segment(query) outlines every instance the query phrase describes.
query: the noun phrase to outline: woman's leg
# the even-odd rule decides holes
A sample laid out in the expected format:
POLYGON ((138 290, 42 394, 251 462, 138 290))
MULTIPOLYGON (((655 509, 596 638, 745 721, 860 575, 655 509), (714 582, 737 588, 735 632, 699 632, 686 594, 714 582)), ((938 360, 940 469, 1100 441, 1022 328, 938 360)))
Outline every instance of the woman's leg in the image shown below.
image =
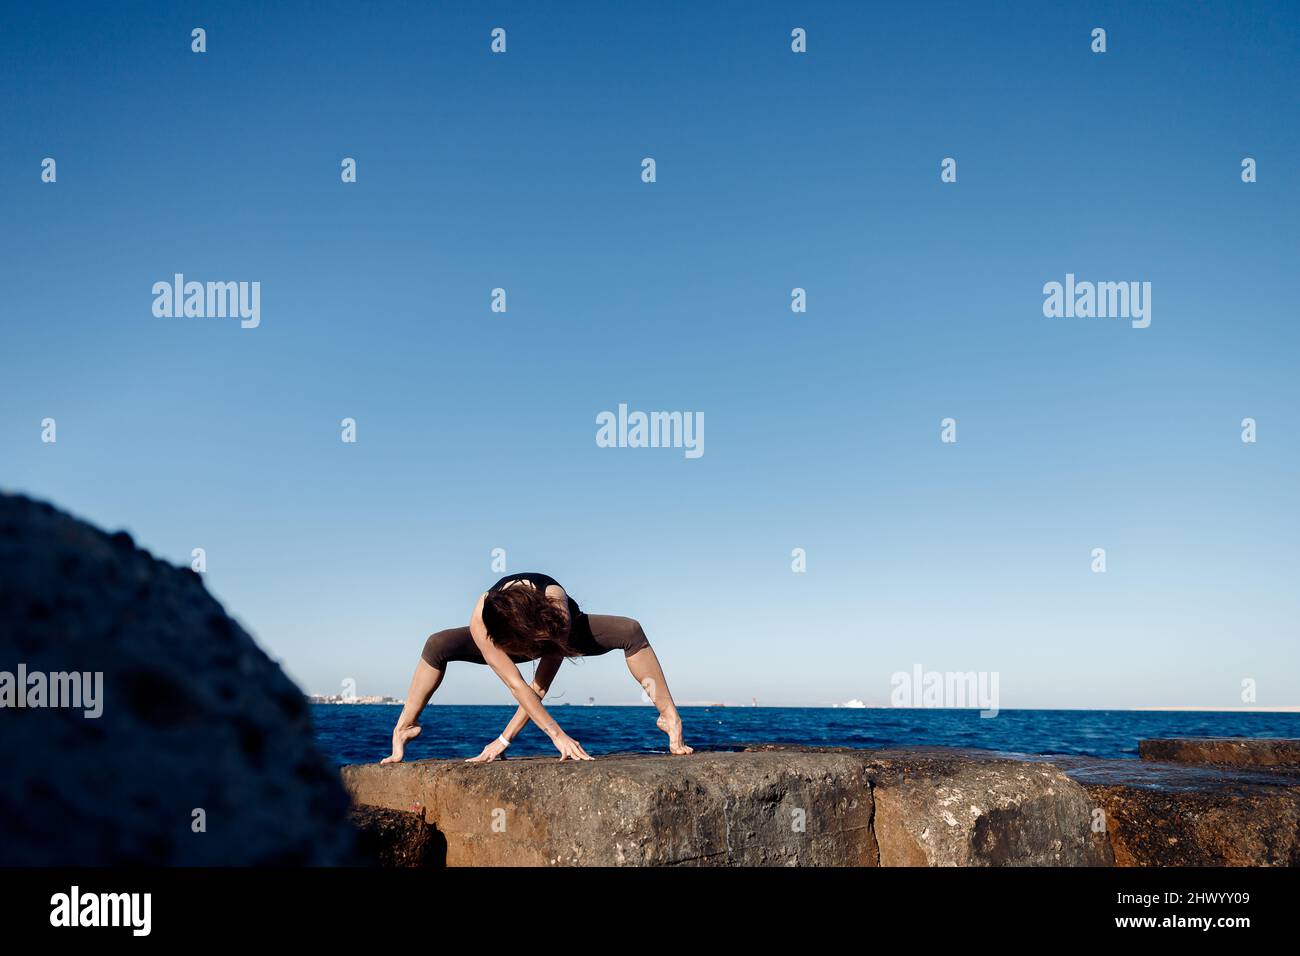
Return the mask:
POLYGON ((422 658, 418 663, 403 708, 393 732, 391 754, 379 762, 383 764, 399 762, 403 759, 405 746, 408 741, 419 735, 421 728, 417 722, 423 709, 442 680, 444 671, 431 666, 422 658))
POLYGON ((648 645, 625 658, 629 670, 658 710, 660 715, 656 722, 657 726, 668 735, 670 753, 682 755, 693 753, 693 749, 684 743, 682 722, 669 690, 663 672, 653 648, 648 645))
POLYGON ((413 677, 403 708, 393 732, 391 755, 380 761, 382 765, 403 760, 405 744, 422 732, 417 722, 428 701, 441 682, 448 662, 452 660, 474 660, 483 664, 483 659, 476 649, 468 626, 436 632, 427 639, 413 677))
POLYGON ((623 649, 629 671, 660 713, 655 725, 667 734, 671 753, 682 755, 693 753, 693 749, 684 743, 682 723, 657 657, 638 621, 627 617, 604 615, 587 615, 593 640, 604 650, 623 649))

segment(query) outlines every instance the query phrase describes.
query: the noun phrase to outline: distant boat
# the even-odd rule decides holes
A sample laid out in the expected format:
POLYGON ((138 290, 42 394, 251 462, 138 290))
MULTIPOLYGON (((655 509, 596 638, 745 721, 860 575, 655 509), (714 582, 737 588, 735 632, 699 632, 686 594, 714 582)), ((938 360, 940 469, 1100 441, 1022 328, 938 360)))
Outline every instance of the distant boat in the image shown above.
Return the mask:
POLYGON ((863 709, 867 706, 862 700, 856 699, 852 699, 844 703, 837 705, 839 707, 857 709, 863 709))

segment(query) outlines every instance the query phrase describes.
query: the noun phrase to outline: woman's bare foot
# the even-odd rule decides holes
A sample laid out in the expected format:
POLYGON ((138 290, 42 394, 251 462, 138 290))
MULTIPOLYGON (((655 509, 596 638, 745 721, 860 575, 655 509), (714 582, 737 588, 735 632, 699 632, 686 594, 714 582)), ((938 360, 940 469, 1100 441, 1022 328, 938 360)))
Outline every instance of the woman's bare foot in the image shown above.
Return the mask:
POLYGON ((380 764, 396 763, 402 761, 406 743, 420 734, 422 728, 418 725, 412 725, 408 727, 398 727, 394 729, 392 741, 392 751, 391 755, 381 760, 380 764))
POLYGON ((693 749, 684 743, 681 721, 679 715, 674 713, 659 716, 655 725, 669 736, 670 753, 677 755, 687 755, 693 753, 693 749))

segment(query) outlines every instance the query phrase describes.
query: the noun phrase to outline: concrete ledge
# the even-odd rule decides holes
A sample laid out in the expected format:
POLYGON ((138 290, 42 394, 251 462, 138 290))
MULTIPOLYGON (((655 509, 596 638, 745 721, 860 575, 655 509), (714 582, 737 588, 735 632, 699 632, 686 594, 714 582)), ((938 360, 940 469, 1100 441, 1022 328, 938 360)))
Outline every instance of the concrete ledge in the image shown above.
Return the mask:
POLYGON ((476 766, 458 761, 420 761, 387 766, 361 765, 342 768, 343 781, 357 803, 421 813, 445 843, 445 865, 754 865, 872 865, 879 861, 871 835, 872 793, 863 762, 851 753, 811 752, 775 753, 702 753, 686 758, 652 755, 613 756, 579 764, 546 758, 514 759, 476 766))
POLYGON ((1092 831, 1094 803, 1084 790, 1053 765, 985 751, 936 748, 863 752, 876 808, 873 828, 882 866, 1094 866, 1111 864, 1111 849, 1104 835, 1092 831))
MULTIPOLYGON (((1251 767, 1061 756, 1032 756, 940 747, 870 750, 759 745, 738 752, 604 757, 586 764, 539 758, 471 766, 455 760, 343 767, 344 784, 358 804, 404 812, 430 828, 425 842, 412 822, 370 829, 401 845, 389 857, 433 865, 535 865, 1092 866, 1300 866, 1300 772, 1274 764, 1251 767)), ((1257 753, 1284 754, 1292 741, 1273 741, 1257 753)))
POLYGON ((1053 766, 1005 755, 941 748, 869 751, 834 749, 756 747, 742 752, 699 753, 687 758, 658 755, 614 756, 583 764, 538 758, 469 765, 456 761, 420 761, 389 766, 361 765, 342 768, 343 781, 357 803, 420 813, 445 842, 445 865, 750 865, 872 866, 877 865, 1106 865, 1112 861, 1110 843, 1089 829, 1095 807, 1085 791, 1053 766))
POLYGON ((1143 760, 1242 767, 1276 767, 1300 769, 1300 739, 1286 738, 1224 738, 1200 737, 1191 738, 1147 739, 1139 742, 1139 753, 1143 760))
POLYGON ((1277 769, 1235 768, 1139 760, 1103 760, 1073 757, 1044 757, 1067 772, 1105 813, 1106 828, 1117 866, 1300 866, 1300 773, 1277 769))

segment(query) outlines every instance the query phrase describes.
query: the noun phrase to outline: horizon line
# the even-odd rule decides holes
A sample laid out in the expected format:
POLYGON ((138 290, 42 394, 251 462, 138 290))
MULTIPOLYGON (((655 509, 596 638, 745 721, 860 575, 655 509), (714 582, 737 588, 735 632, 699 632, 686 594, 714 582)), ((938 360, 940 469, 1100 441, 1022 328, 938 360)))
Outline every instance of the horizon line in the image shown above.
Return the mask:
MULTIPOLYGON (((1264 707, 1186 706, 1151 705, 1147 706, 1115 706, 1061 707, 1041 706, 997 707, 998 713, 1014 711, 1110 712, 1190 712, 1213 713, 1300 713, 1300 705, 1284 705, 1264 707)), ((765 704, 733 703, 722 701, 692 701, 677 704, 678 707, 743 709, 816 709, 900 711, 911 710, 981 711, 987 709, 978 706, 962 707, 895 706, 878 704, 848 707, 841 704, 765 704)), ((653 707, 648 702, 605 702, 592 704, 563 701, 553 701, 549 706, 598 707, 653 707)), ((511 702, 491 703, 451 703, 430 701, 427 706, 496 707, 517 706, 511 702)), ((363 696, 388 696, 397 703, 377 703, 369 706, 399 706, 404 700, 392 695, 358 695, 363 696)), ((304 694, 309 697, 330 695, 304 694)), ((337 706, 343 706, 345 702, 337 702, 337 706)))

